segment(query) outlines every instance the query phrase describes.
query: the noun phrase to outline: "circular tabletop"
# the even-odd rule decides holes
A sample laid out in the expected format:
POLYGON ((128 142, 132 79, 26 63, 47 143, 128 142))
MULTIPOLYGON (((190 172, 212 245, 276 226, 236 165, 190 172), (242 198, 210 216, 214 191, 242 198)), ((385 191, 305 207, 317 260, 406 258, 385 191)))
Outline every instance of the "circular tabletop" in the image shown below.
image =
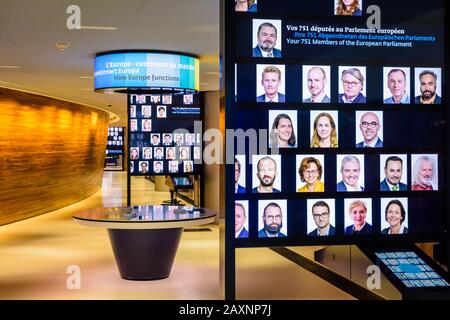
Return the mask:
POLYGON ((181 228, 189 227, 207 224, 215 221, 216 212, 203 208, 183 206, 173 206, 167 205, 153 206, 149 206, 116 207, 110 208, 101 208, 84 210, 73 214, 73 218, 80 224, 88 226, 102 227, 110 229, 158 229, 181 228))

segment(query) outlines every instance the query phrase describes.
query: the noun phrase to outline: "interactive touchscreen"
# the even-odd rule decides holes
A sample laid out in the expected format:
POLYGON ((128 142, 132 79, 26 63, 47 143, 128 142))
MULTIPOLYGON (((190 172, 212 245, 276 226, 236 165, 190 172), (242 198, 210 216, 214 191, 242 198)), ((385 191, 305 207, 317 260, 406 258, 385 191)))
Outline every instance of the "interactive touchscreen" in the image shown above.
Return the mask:
POLYGON ((408 288, 419 287, 449 287, 449 283, 444 279, 413 251, 398 251, 394 252, 376 252, 375 254, 382 263, 391 270, 396 277, 408 288))

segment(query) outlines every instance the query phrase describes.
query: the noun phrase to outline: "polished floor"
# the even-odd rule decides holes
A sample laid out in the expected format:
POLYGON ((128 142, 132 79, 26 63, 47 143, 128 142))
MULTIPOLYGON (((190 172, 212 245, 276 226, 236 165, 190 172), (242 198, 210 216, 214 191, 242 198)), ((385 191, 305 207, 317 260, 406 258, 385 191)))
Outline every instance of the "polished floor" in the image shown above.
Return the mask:
MULTIPOLYGON (((188 299, 218 299, 222 298, 219 280, 219 226, 214 224, 206 226, 212 231, 195 230, 184 232, 170 278, 154 281, 128 281, 120 278, 114 259, 107 234, 104 229, 81 226, 72 220, 71 216, 74 212, 89 208, 119 206, 126 204, 126 174, 122 172, 105 172, 102 189, 94 195, 71 206, 23 221, 0 227, 0 299, 163 299, 167 300, 188 299), (70 271, 73 266, 80 269, 80 289, 70 289, 73 277, 70 271)), ((354 299, 353 297, 266 248, 237 250, 236 267, 236 298, 241 299, 354 299)), ((154 190, 154 184, 143 178, 136 177, 132 179, 133 195, 133 204, 159 204, 170 196, 167 192, 158 192, 154 190)), ((315 247, 297 249, 303 256, 312 257, 315 247)))

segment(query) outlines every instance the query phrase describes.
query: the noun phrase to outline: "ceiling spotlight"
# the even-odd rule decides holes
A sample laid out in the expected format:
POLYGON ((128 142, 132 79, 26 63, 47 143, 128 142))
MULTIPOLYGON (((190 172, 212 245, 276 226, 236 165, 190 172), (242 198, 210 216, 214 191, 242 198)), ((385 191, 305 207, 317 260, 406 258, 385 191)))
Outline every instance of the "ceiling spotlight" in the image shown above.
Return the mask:
POLYGON ((68 50, 68 49, 70 45, 69 43, 56 43, 56 45, 55 45, 57 50, 61 51, 65 51, 68 50))

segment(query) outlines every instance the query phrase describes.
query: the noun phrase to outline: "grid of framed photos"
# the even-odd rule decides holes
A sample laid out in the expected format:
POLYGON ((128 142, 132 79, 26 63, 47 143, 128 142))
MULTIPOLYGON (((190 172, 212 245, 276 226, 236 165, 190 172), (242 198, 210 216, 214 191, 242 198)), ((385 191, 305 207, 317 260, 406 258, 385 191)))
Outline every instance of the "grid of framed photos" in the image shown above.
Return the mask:
POLYGON ((359 0, 359 14, 342 17, 338 12, 333 1, 320 0, 305 6, 295 1, 260 0, 254 9, 244 12, 230 6, 227 10, 227 30, 232 36, 227 37, 227 81, 227 128, 241 129, 245 132, 266 130, 267 135, 258 135, 258 153, 242 150, 242 145, 249 146, 252 141, 235 139, 234 181, 227 180, 227 194, 234 199, 234 211, 229 201, 227 213, 234 222, 237 245, 286 244, 340 244, 366 241, 409 241, 441 238, 446 230, 445 176, 446 128, 447 111, 445 107, 444 80, 445 8, 443 0, 431 0, 426 10, 421 6, 412 6, 405 0, 395 2, 379 1, 384 13, 382 32, 368 29, 364 5, 359 0), (380 43, 368 40, 396 28, 408 35, 380 43))
POLYGON ((200 174, 202 147, 201 132, 194 132, 194 121, 201 121, 202 117, 200 98, 198 94, 189 93, 185 94, 128 94, 129 123, 130 135, 129 158, 130 162, 129 171, 131 175, 188 175, 200 174))
POLYGON ((124 144, 124 128, 115 126, 113 127, 108 127, 108 134, 107 141, 106 154, 108 155, 123 154, 124 144))

